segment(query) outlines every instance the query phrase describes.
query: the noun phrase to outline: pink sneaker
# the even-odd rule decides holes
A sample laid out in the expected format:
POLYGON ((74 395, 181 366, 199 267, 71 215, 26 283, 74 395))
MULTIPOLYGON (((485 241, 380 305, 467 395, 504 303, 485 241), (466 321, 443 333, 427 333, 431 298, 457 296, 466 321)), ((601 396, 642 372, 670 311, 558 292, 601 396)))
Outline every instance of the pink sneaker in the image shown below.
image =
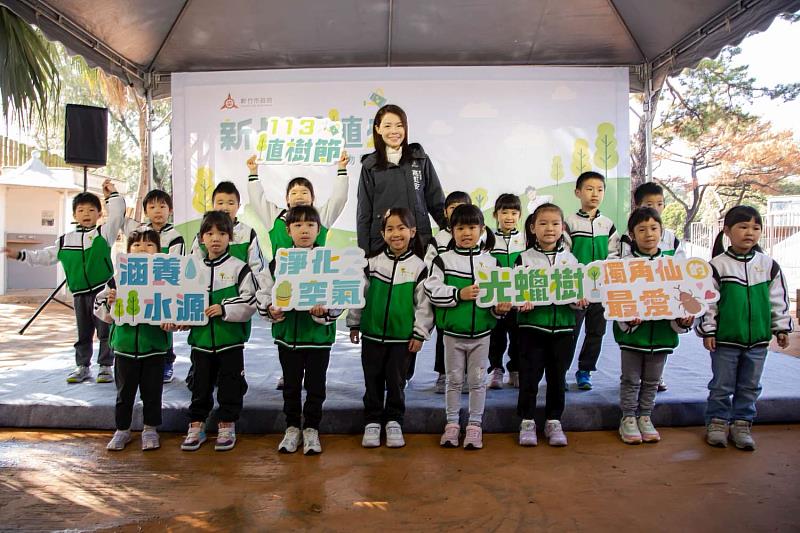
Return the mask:
POLYGON ((535 420, 523 420, 520 427, 519 438, 519 444, 522 446, 537 446, 538 442, 537 438, 535 420))
POLYGON ((482 442, 482 428, 479 426, 469 424, 466 429, 466 435, 464 441, 464 449, 470 450, 477 449, 481 449, 483 445, 482 442))
POLYGON ((448 423, 445 427, 444 433, 442 435, 440 439, 440 446, 448 448, 457 448, 459 445, 460 425, 456 423, 448 423))

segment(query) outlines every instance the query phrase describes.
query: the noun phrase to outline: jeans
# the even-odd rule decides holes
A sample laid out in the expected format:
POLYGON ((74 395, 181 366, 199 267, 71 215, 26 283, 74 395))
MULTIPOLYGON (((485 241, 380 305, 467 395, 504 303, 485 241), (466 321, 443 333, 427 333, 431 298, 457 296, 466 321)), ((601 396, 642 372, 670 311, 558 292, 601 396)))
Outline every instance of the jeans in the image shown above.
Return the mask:
POLYGON ((727 421, 736 420, 743 420, 752 422, 756 415, 755 403, 761 392, 760 378, 762 374, 768 348, 764 346, 747 349, 729 346, 723 346, 717 345, 717 349, 711 353, 712 371, 713 376, 708 386, 709 390, 705 419, 707 424, 713 417, 727 421))

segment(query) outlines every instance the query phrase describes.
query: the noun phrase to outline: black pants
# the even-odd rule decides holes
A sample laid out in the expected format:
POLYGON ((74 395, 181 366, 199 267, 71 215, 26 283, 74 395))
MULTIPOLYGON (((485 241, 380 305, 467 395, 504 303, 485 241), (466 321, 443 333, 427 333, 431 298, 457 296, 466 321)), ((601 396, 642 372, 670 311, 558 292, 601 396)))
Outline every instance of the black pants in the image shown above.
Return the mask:
POLYGON ((322 416, 322 406, 326 398, 326 375, 330 357, 330 348, 322 349, 290 349, 279 345, 278 349, 284 380, 283 396, 284 402, 283 410, 286 417, 287 426, 291 427, 319 429, 322 416), (306 391, 306 401, 302 404, 302 390, 304 386, 306 391), (303 422, 301 427, 301 414, 303 422))
POLYGON ((404 387, 406 370, 408 366, 409 354, 407 343, 379 343, 366 339, 362 339, 362 354, 361 358, 365 381, 365 393, 363 399, 365 410, 365 422, 384 424, 390 421, 396 421, 402 425, 405 408, 405 400, 404 387), (384 406, 384 391, 386 400, 384 406))
POLYGON ((510 372, 518 371, 518 332, 516 312, 510 311, 505 317, 498 319, 495 328, 491 331, 489 354, 489 365, 488 372, 491 373, 496 367, 503 371, 503 356, 508 346, 509 361, 506 369, 510 372))
POLYGON ((73 296, 73 305, 76 319, 78 338, 74 345, 76 362, 78 366, 90 366, 92 357, 94 336, 96 330, 99 343, 99 353, 97 359, 98 364, 104 366, 114 366, 114 356, 108 344, 110 325, 94 315, 94 304, 97 294, 103 289, 101 287, 92 292, 73 296))
POLYGON ((143 405, 143 421, 146 426, 159 426, 162 421, 161 415, 164 359, 164 355, 155 355, 138 359, 124 356, 115 356, 114 375, 117 392, 115 411, 115 421, 117 430, 128 430, 131 426, 133 409, 138 389, 143 405))
POLYGON ((544 374, 547 381, 545 415, 547 420, 560 420, 565 404, 564 378, 571 362, 574 343, 573 337, 570 333, 550 334, 526 328, 519 328, 519 340, 521 348, 519 356, 519 371, 520 387, 518 399, 517 412, 522 419, 533 419, 535 410, 539 384, 544 374))
POLYGON ((604 307, 599 303, 592 303, 584 310, 580 310, 576 311, 576 324, 574 332, 573 345, 573 352, 577 344, 577 340, 583 323, 585 322, 585 338, 579 356, 579 370, 592 372, 597 370, 596 366, 601 352, 602 340, 606 330, 606 320, 604 316, 604 307))
POLYGON ((443 337, 442 331, 437 328, 436 342, 435 353, 435 362, 434 369, 437 373, 441 374, 445 374, 444 350, 443 337))
POLYGON ((243 348, 235 348, 216 353, 209 353, 191 349, 192 375, 190 387, 192 395, 189 411, 191 422, 205 422, 214 405, 213 395, 215 384, 217 388, 218 418, 221 422, 237 422, 243 406, 243 398, 248 388, 244 374, 244 363, 243 348))
POLYGON ((174 352, 174 347, 172 346, 171 345, 167 352, 166 357, 166 362, 171 364, 175 364, 174 363, 176 359, 176 356, 174 352))

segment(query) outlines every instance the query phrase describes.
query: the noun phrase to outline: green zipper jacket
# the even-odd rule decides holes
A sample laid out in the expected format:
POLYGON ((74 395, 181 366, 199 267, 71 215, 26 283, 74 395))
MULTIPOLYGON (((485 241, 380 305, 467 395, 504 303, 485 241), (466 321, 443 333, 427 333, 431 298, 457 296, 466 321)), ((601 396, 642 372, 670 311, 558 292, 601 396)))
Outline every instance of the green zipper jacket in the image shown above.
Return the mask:
POLYGON ((165 355, 172 345, 172 338, 170 333, 166 332, 156 325, 146 324, 114 324, 108 299, 108 292, 116 287, 113 277, 96 297, 94 307, 94 314, 103 321, 111 324, 110 331, 109 344, 117 355, 133 358, 141 358, 159 355, 165 355))
POLYGON ((79 225, 76 230, 60 236, 54 245, 41 250, 23 250, 19 252, 18 259, 32 266, 47 266, 60 262, 64 270, 68 287, 74 296, 92 292, 104 286, 113 275, 113 266, 111 260, 111 249, 124 222, 125 200, 117 193, 112 193, 106 200, 108 219, 106 224, 86 228, 79 225))
POLYGON ((159 230, 155 230, 151 224, 147 224, 146 228, 151 229, 159 233, 161 245, 161 253, 185 256, 185 242, 183 236, 174 228, 173 224, 166 224, 159 230))
POLYGON ((433 310, 425 294, 423 282, 427 276, 427 269, 423 261, 410 250, 399 256, 394 256, 388 248, 369 260, 366 268, 367 288, 364 309, 350 309, 347 318, 347 326, 351 329, 359 330, 363 337, 380 343, 406 343, 412 338, 420 340, 428 340, 433 326, 433 310))
MULTIPOLYGON (((265 268, 265 264, 256 233, 251 227, 237 220, 234 225, 234 231, 233 238, 230 240, 228 252, 234 258, 244 262, 248 265, 254 276, 258 279, 265 268)), ((199 240, 200 236, 196 236, 192 244, 190 253, 201 259, 207 257, 207 251, 205 245, 201 244, 199 240)))
MULTIPOLYGON (((572 334, 576 323, 575 309, 569 304, 559 305, 553 304, 535 306, 530 312, 517 312, 517 320, 519 328, 529 328, 542 332, 552 334, 572 334)), ((559 242, 555 250, 548 252, 543 250, 537 245, 522 252, 517 260, 517 266, 541 268, 548 268, 552 266, 578 266, 578 260, 559 242)))
POLYGON ((337 319, 342 313, 342 309, 328 309, 322 317, 312 316, 309 311, 286 310, 281 319, 276 319, 268 309, 272 304, 272 292, 275 282, 275 274, 276 262, 273 258, 265 272, 264 282, 259 289, 257 299, 259 313, 272 323, 272 336, 276 344, 291 349, 329 349, 335 340, 336 329, 335 325, 337 319))
POLYGON ((489 335, 496 324, 497 317, 492 309, 479 308, 474 301, 462 301, 459 297, 460 289, 475 284, 475 271, 482 267, 497 266, 497 260, 479 247, 471 249, 455 248, 445 252, 433 259, 431 271, 424 284, 426 294, 435 308, 436 327, 446 335, 463 338, 480 338, 489 335))
POLYGON ((515 229, 507 235, 499 230, 494 231, 495 239, 495 245, 490 254, 497 259, 499 267, 513 267, 516 263, 518 256, 526 249, 525 234, 515 229))
POLYGON ((702 337, 714 337, 718 345, 727 345, 745 349, 768 345, 773 334, 792 332, 793 325, 789 310, 789 303, 787 287, 779 265, 767 255, 757 251, 752 251, 745 255, 738 255, 730 249, 716 256, 710 261, 713 271, 714 284, 720 295, 719 301, 709 305, 707 313, 699 321, 695 331, 702 337))
MULTIPOLYGON (((679 344, 679 334, 688 332, 690 330, 679 325, 676 320, 651 320, 644 321, 637 325, 632 325, 627 322, 614 322, 613 329, 615 339, 622 350, 651 354, 658 353, 670 354, 679 344)), ((652 260, 662 256, 669 256, 673 255, 659 250, 652 256, 640 252, 634 245, 628 249, 625 257, 640 257, 652 260)))
POLYGON ((204 275, 208 282, 209 306, 217 304, 222 305, 223 315, 209 318, 207 325, 192 327, 187 342, 197 351, 212 353, 217 353, 236 348, 243 348, 250 335, 251 317, 256 310, 256 296, 257 284, 250 268, 247 264, 227 253, 211 261, 206 255, 200 267, 205 269, 204 275))
POLYGON ((566 223, 568 231, 565 235, 565 240, 572 253, 581 264, 588 264, 593 261, 619 257, 620 249, 620 236, 610 218, 597 211, 595 218, 590 219, 588 214, 580 210, 566 217, 566 223))

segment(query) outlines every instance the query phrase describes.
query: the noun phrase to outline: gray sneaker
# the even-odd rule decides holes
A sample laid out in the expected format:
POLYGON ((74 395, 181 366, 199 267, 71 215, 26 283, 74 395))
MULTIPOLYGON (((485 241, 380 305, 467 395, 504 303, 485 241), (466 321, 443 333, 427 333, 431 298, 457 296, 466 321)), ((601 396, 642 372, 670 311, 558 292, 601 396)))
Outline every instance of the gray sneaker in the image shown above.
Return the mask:
POLYGON ((96 380, 97 383, 113 383, 114 381, 113 375, 113 371, 111 366, 100 366, 100 368, 96 380))
POLYGON ((730 428, 729 437, 738 449, 750 451, 755 451, 756 445, 751 433, 752 422, 744 420, 735 420, 730 428))
POLYGON ((66 379, 67 383, 73 384, 76 383, 80 383, 86 380, 91 379, 91 374, 90 370, 88 366, 77 366, 68 376, 66 379))
POLYGON ((131 440, 131 434, 130 430, 116 430, 112 438, 107 445, 107 450, 112 451, 122 451, 131 440))
POLYGON ((715 447, 727 447, 727 442, 729 430, 728 423, 726 420, 716 418, 712 418, 706 427, 706 439, 708 444, 715 447))
POLYGON ((440 373, 438 376, 434 386, 434 392, 437 394, 445 394, 446 388, 446 376, 444 373, 440 373))

